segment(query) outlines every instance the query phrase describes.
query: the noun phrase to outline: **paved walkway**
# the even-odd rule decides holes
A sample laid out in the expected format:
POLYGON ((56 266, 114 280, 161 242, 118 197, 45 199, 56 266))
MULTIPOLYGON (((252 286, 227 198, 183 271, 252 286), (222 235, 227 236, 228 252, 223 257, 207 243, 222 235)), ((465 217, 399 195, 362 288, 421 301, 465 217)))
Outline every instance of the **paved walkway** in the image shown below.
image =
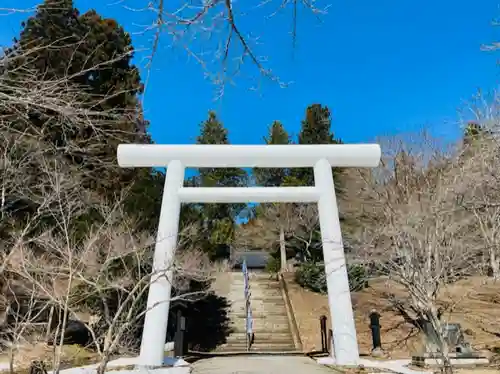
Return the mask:
POLYGON ((192 366, 192 374, 332 374, 335 372, 325 367, 306 357, 296 356, 234 356, 230 357, 217 357, 209 359, 205 359, 195 362, 192 366))

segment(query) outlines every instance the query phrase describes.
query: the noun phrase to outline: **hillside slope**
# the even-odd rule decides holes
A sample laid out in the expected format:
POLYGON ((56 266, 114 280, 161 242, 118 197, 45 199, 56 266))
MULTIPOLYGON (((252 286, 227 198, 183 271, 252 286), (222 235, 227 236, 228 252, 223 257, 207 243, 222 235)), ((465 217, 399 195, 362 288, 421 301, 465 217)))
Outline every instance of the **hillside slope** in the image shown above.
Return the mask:
MULTIPOLYGON (((500 285, 488 279, 477 277, 458 282, 448 287, 442 298, 443 302, 450 299, 457 302, 454 312, 445 317, 451 322, 460 323, 468 341, 478 350, 500 350, 500 285)), ((422 337, 416 329, 391 309, 386 295, 388 290, 404 298, 404 291, 382 279, 371 281, 369 288, 352 294, 353 306, 355 314, 358 340, 361 354, 369 354, 371 350, 371 333, 369 325, 369 314, 373 308, 381 313, 382 340, 383 348, 394 358, 403 358, 408 357, 414 352, 422 349, 422 337)), ((293 279, 293 273, 286 276, 291 301, 304 349, 310 351, 321 348, 319 321, 320 315, 326 315, 330 324, 330 317, 327 296, 314 293, 298 286, 293 279)))

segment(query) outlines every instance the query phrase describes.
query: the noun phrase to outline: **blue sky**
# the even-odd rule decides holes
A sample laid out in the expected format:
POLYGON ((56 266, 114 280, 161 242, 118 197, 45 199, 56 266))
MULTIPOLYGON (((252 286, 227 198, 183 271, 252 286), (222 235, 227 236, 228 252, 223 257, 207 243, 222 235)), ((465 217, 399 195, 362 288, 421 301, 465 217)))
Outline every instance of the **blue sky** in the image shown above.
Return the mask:
MULTIPOLYGON (((333 0, 321 25, 306 11, 300 12, 297 45, 293 52, 290 34, 291 11, 268 21, 261 15, 271 13, 270 7, 248 15, 241 20, 240 28, 261 36, 257 54, 270 57, 270 66, 283 80, 295 82, 285 89, 268 82, 257 91, 250 90, 248 79, 236 79, 236 86, 228 88, 222 100, 214 101, 214 87, 204 76, 200 67, 179 48, 169 48, 169 38, 163 38, 154 62, 145 99, 146 116, 150 121, 153 138, 160 143, 192 143, 199 131, 199 123, 206 118, 208 110, 215 109, 229 130, 231 141, 236 144, 261 143, 267 128, 273 120, 281 120, 291 133, 297 133, 307 105, 318 102, 329 106, 333 114, 333 131, 346 142, 368 142, 379 136, 417 128, 425 124, 437 135, 452 139, 458 135, 457 109, 479 89, 488 90, 496 88, 498 76, 497 55, 481 51, 481 45, 497 40, 498 32, 490 23, 500 14, 497 0, 468 1, 464 0, 359 0, 343 1, 333 0)), ((82 12, 92 7, 104 16, 114 18, 132 34, 136 48, 151 48, 151 35, 139 33, 151 20, 151 13, 126 10, 117 0, 78 0, 74 2, 82 12)), ((19 25, 26 13, 0 17, 0 44, 7 45, 19 31, 19 25)), ((20 1, 2 0, 2 7, 20 7, 20 1)), ((23 8, 35 4, 34 0, 22 0, 23 8)), ((251 65, 246 65, 245 73, 256 75, 251 65)), ((145 51, 137 56, 137 64, 142 65, 145 51)), ((147 0, 125 0, 130 2, 146 4, 147 0)))

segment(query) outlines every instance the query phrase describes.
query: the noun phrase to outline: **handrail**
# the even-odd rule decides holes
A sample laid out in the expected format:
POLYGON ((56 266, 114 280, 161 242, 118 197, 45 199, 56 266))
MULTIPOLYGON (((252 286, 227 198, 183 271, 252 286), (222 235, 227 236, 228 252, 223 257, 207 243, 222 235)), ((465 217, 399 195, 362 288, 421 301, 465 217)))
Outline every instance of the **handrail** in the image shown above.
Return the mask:
POLYGON ((243 258, 242 269, 244 281, 244 287, 245 309, 246 325, 245 329, 246 333, 246 339, 247 351, 249 351, 251 347, 253 340, 253 322, 251 306, 250 299, 251 294, 250 289, 249 278, 249 274, 245 258, 244 260, 243 258))

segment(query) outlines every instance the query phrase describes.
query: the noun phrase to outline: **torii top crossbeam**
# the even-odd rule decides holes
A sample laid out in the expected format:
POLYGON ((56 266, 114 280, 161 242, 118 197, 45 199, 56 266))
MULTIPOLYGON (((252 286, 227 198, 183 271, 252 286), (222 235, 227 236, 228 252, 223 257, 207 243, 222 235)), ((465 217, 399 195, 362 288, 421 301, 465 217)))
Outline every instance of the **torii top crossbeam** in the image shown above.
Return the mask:
POLYGON ((257 167, 266 168, 290 168, 313 167, 320 159, 326 159, 331 166, 342 167, 377 167, 381 157, 381 150, 379 144, 339 144, 317 145, 158 145, 120 144, 117 153, 118 162, 121 167, 166 167, 170 161, 177 160, 181 162, 184 167, 203 168, 230 168, 234 167, 247 168, 257 167))

